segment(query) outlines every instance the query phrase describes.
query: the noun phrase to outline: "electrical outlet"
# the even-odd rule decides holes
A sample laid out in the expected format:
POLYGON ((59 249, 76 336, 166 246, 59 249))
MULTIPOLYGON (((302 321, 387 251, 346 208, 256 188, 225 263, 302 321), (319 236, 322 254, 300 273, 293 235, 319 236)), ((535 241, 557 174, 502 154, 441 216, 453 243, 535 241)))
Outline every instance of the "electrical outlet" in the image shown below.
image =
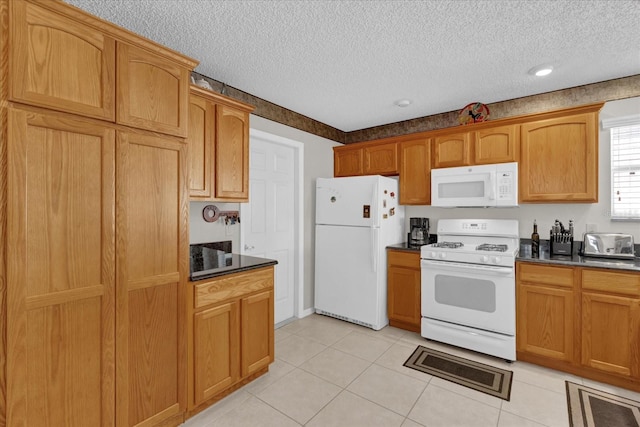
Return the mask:
POLYGON ((597 230, 597 225, 592 223, 587 223, 586 226, 586 232, 588 233, 592 232, 596 232, 597 230))

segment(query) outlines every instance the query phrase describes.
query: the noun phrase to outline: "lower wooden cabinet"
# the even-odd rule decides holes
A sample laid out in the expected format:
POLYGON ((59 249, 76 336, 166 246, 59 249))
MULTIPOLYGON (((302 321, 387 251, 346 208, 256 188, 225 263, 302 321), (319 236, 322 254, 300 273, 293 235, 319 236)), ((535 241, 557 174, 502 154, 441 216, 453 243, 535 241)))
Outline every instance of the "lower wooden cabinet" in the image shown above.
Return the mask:
POLYGON ((550 266, 541 264, 517 262, 517 359, 527 361, 618 386, 640 391, 640 273, 601 269, 550 266))
POLYGON ((518 279, 517 290, 517 330, 516 334, 517 350, 561 361, 572 361, 574 357, 574 289, 573 268, 567 267, 539 266, 530 264, 519 264, 517 275, 518 279))
POLYGON ((237 382, 240 376, 240 330, 239 305, 237 301, 228 302, 205 310, 194 315, 193 335, 194 347, 194 403, 197 405, 216 395, 237 382))
POLYGON ((189 416, 198 412, 256 376, 265 372, 274 359, 274 267, 263 268, 221 276, 213 279, 190 283, 193 294, 192 318, 189 349, 189 416))
POLYGON ((581 364, 590 368, 629 377, 640 379, 640 273, 628 274, 609 271, 583 269, 582 273, 581 348, 581 364))
POLYGON ((387 308, 389 321, 390 325, 396 327, 416 332, 420 332, 421 322, 421 289, 420 252, 413 252, 388 250, 387 255, 387 262, 388 266, 387 275, 387 308))

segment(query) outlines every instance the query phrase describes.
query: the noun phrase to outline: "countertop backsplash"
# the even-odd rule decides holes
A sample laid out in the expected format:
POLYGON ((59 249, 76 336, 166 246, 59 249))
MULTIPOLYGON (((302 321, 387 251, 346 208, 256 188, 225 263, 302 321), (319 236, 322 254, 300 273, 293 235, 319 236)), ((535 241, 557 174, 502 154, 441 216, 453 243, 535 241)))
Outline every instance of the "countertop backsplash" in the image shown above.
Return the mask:
POLYGON ((230 240, 232 243, 232 251, 236 253, 240 253, 240 222, 225 224, 225 218, 221 217, 213 222, 205 222, 203 215, 203 210, 208 205, 214 205, 221 211, 240 211, 239 203, 200 202, 199 202, 190 202, 189 244, 193 244, 222 241, 226 241, 230 240))

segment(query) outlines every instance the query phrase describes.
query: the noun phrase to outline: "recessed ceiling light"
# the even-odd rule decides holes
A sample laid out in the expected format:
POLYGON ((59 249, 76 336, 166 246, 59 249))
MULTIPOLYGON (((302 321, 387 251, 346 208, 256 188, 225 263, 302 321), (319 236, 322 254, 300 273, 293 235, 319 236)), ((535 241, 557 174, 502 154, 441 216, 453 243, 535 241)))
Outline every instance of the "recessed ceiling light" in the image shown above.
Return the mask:
POLYGON ((402 108, 409 106, 412 102, 411 100, 406 99, 402 99, 395 102, 395 105, 402 108))
POLYGON ((529 74, 534 75, 539 77, 548 75, 549 74, 553 71, 553 66, 549 65, 542 65, 534 67, 528 71, 529 74))

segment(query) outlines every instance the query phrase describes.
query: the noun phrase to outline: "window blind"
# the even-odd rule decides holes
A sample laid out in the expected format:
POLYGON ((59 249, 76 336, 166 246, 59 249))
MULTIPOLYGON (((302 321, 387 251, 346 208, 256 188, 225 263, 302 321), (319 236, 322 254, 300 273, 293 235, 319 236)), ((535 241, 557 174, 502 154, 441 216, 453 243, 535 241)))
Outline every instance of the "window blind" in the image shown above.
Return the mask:
POLYGON ((611 140, 611 182, 612 188, 611 213, 613 219, 640 219, 640 123, 610 128, 611 140))

